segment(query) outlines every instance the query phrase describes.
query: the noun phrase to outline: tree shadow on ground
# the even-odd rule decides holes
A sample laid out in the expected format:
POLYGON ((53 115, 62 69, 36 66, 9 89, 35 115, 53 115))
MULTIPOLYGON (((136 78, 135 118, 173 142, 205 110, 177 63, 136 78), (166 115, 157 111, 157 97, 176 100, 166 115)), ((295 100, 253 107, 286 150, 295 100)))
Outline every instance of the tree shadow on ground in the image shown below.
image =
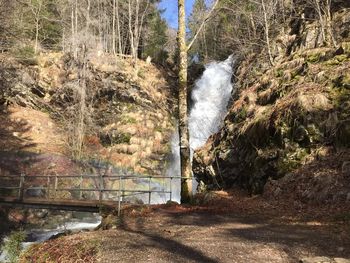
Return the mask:
POLYGON ((27 87, 17 84, 23 80, 14 63, 8 63, 5 61, 1 61, 0 70, 0 148, 0 176, 5 174, 17 174, 24 172, 23 168, 32 162, 36 154, 28 152, 28 149, 35 146, 32 140, 26 135, 32 128, 25 120, 11 116, 12 113, 10 105, 15 105, 17 100, 24 102, 20 99, 22 95, 26 95, 27 87))
POLYGON ((289 222, 273 223, 267 218, 256 216, 242 216, 229 214, 217 215, 206 213, 193 213, 189 214, 184 214, 168 217, 167 225, 185 226, 188 230, 200 228, 214 228, 217 236, 221 236, 223 240, 234 242, 238 240, 246 241, 250 243, 270 245, 277 247, 284 251, 292 261, 297 262, 300 258, 302 251, 319 256, 334 257, 341 257, 350 258, 350 242, 350 236, 341 229, 336 226, 331 227, 326 225, 312 224, 301 223, 297 224, 289 222))
MULTIPOLYGON (((19 187, 20 183, 20 174, 27 174, 27 172, 32 166, 32 165, 38 161, 38 154, 28 151, 28 149, 36 145, 25 134, 32 128, 23 120, 18 120, 11 118, 10 113, 7 109, 2 109, 0 112, 0 187, 19 187)), ((19 190, 0 188, 0 196, 5 197, 9 196, 11 197, 19 195, 19 190)))
POLYGON ((154 249, 156 248, 160 250, 165 251, 171 254, 171 262, 182 262, 190 260, 193 261, 200 262, 216 263, 220 261, 210 257, 201 251, 197 249, 190 246, 184 244, 172 238, 166 237, 160 233, 156 231, 149 231, 144 228, 143 219, 138 219, 136 229, 129 228, 127 225, 122 225, 121 229, 129 233, 139 235, 145 238, 148 241, 132 245, 132 248, 136 250, 139 249, 143 249, 147 248, 154 249))
POLYGON ((304 251, 318 256, 335 257, 350 257, 350 252, 342 249, 350 247, 350 239, 345 240, 343 239, 335 233, 328 233, 323 230, 321 226, 291 225, 268 225, 261 225, 253 227, 241 228, 235 228, 227 229, 223 235, 225 236, 238 237, 245 240, 256 243, 267 244, 278 246, 286 252, 290 258, 296 261, 300 260, 301 252, 304 251))
POLYGON ((12 119, 10 111, 3 107, 0 111, 0 176, 5 174, 19 174, 25 172, 26 167, 30 166, 35 161, 38 154, 34 153, 28 151, 28 149, 35 146, 31 139, 24 135, 32 128, 24 120, 20 120, 12 119))

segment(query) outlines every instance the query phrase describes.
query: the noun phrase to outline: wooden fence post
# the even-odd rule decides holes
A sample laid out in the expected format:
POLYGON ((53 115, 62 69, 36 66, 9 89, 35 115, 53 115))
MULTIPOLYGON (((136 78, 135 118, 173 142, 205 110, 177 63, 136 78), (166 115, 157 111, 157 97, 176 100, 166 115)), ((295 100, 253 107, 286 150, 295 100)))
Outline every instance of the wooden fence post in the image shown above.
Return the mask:
POLYGON ((150 175, 149 180, 149 199, 148 203, 150 206, 151 202, 151 181, 152 177, 150 175))
POLYGON ((24 195, 24 186, 25 178, 25 174, 21 173, 20 178, 19 189, 18 196, 19 200, 21 200, 22 202, 24 195))
POLYGON ((120 216, 121 210, 121 175, 119 178, 119 184, 118 199, 118 217, 120 216))
POLYGON ((47 178, 47 186, 46 191, 47 199, 50 199, 50 175, 48 175, 47 178))
POLYGON ((170 177, 170 201, 172 201, 172 177, 170 177))
POLYGON ((101 173, 100 177, 99 190, 99 200, 101 204, 103 197, 103 178, 101 173))
POLYGON ((79 191, 79 200, 83 199, 82 198, 82 189, 83 177, 81 174, 80 178, 79 191))
POLYGON ((122 202, 124 202, 125 192, 125 178, 122 177, 122 197, 121 195, 122 199, 122 202))
POLYGON ((58 178, 56 173, 55 177, 54 190, 54 196, 57 200, 57 194, 58 182, 58 178))

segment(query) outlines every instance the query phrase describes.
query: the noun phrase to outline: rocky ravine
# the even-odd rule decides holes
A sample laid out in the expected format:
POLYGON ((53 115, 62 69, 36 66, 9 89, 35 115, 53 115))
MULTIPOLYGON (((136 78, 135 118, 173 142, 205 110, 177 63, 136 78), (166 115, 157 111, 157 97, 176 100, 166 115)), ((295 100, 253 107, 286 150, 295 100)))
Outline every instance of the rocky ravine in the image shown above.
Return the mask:
MULTIPOLYGON (((275 66, 260 65, 258 55, 253 55, 242 63, 235 74, 237 92, 225 120, 225 124, 219 132, 210 138, 209 142, 201 149, 196 152, 194 159, 194 174, 210 188, 230 188, 235 185, 243 186, 253 194, 262 193, 265 185, 269 180, 269 193, 274 196, 293 192, 293 198, 302 198, 307 201, 344 203, 350 200, 349 182, 350 140, 350 36, 348 28, 350 21, 350 9, 345 6, 341 12, 334 10, 334 29, 338 46, 333 48, 321 47, 319 40, 319 29, 316 23, 310 20, 300 18, 290 22, 291 27, 286 30, 290 34, 278 36, 274 41, 275 66), (277 180, 284 177, 283 181, 277 180)), ((338 1, 340 5, 347 5, 347 1, 338 1)))

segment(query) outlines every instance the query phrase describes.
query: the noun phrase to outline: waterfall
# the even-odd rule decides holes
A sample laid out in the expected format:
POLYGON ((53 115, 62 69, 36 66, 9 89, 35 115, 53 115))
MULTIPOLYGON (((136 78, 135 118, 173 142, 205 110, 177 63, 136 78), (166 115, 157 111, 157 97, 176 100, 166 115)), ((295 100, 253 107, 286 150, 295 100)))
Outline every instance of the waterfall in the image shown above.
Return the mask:
POLYGON ((207 65, 202 77, 196 81, 191 97, 193 102, 193 106, 190 112, 189 119, 189 131, 191 152, 203 146, 211 135, 218 132, 224 117, 226 115, 228 103, 231 97, 232 89, 232 85, 231 80, 233 72, 232 73, 233 56, 231 55, 228 59, 222 62, 213 62, 207 65))
MULTIPOLYGON (((224 117, 226 115, 228 103, 231 97, 233 87, 231 81, 233 70, 234 58, 231 54, 225 61, 219 62, 213 62, 206 65, 204 73, 196 82, 191 95, 193 105, 190 111, 189 120, 189 137, 191 152, 191 159, 193 156, 193 152, 197 149, 203 146, 211 135, 219 131, 224 117)), ((176 128, 171 141, 172 151, 172 159, 167 172, 167 176, 180 176, 180 154, 178 129, 176 128)), ((172 188, 174 193, 172 200, 179 202, 180 200, 180 180, 173 180, 172 188)), ((194 181, 194 191, 196 187, 196 185, 194 181)))

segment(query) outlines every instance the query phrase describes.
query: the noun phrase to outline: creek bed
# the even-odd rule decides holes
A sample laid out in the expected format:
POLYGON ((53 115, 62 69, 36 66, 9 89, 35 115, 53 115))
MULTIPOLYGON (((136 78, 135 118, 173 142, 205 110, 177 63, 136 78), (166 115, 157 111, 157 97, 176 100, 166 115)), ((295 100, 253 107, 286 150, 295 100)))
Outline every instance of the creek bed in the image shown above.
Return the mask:
MULTIPOLYGON (((31 212, 35 215, 36 214, 43 218, 39 219, 36 223, 32 224, 26 224, 22 230, 26 232, 26 238, 22 245, 24 250, 30 246, 30 245, 43 242, 56 237, 63 234, 68 233, 74 233, 82 231, 87 231, 95 229, 100 225, 102 218, 97 213, 79 212, 73 212, 59 211, 49 212, 45 210, 36 210, 31 212)), ((5 252, 0 250, 0 262, 6 262, 6 258, 7 256, 5 252)), ((4 241, 8 238, 6 237, 2 240, 4 241)))

